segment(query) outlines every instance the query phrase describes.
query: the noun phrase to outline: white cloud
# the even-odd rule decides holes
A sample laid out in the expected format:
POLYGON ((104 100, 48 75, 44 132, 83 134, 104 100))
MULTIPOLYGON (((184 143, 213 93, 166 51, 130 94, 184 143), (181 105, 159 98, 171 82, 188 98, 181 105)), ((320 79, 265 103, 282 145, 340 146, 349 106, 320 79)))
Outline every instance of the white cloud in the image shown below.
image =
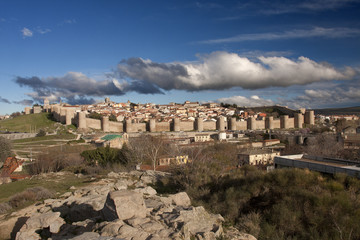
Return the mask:
POLYGON ((355 75, 355 71, 351 68, 347 68, 343 71, 338 70, 326 64, 321 64, 305 57, 300 57, 296 60, 292 60, 284 57, 258 57, 257 61, 252 61, 235 53, 221 52, 214 52, 208 55, 199 56, 199 62, 188 62, 158 63, 138 58, 133 58, 122 61, 118 66, 118 71, 120 76, 130 78, 137 81, 146 82, 161 89, 168 90, 174 89, 191 91, 210 90, 219 90, 228 89, 234 87, 241 87, 244 89, 257 89, 270 87, 272 86, 283 87, 295 85, 303 85, 315 82, 331 80, 339 80, 350 79, 355 75))
POLYGON ((74 19, 67 19, 57 25, 62 26, 63 26, 67 24, 72 25, 70 24, 75 24, 78 22, 74 19))
POLYGON ((236 104, 239 106, 253 107, 266 106, 271 106, 276 104, 271 100, 269 99, 263 99, 256 95, 254 95, 249 98, 242 96, 234 96, 226 98, 221 98, 216 100, 217 102, 221 102, 231 104, 236 104))
POLYGON ((33 32, 29 29, 25 27, 21 30, 21 31, 23 35, 23 37, 32 37, 33 36, 33 32))
POLYGON ((45 29, 38 27, 37 26, 36 31, 41 34, 45 34, 51 32, 51 29, 45 28, 45 29))
POLYGON ((351 6, 352 3, 358 3, 360 0, 307 0, 305 1, 301 1, 293 3, 285 2, 280 2, 280 3, 275 1, 270 4, 267 9, 262 9, 260 13, 269 14, 282 14, 298 12, 318 12, 330 10, 336 10, 340 8, 351 6))
POLYGON ((279 104, 287 105, 291 106, 295 108, 303 107, 310 108, 322 107, 323 106, 327 107, 331 106, 352 105, 360 105, 360 81, 353 81, 348 84, 341 84, 326 86, 320 89, 306 89, 303 94, 297 96, 291 99, 283 99, 279 101, 279 104))
POLYGON ((311 29, 298 29, 282 32, 259 33, 249 34, 244 34, 238 35, 231 37, 226 38, 214 39, 201 41, 198 43, 211 44, 227 43, 248 41, 271 40, 294 39, 310 38, 314 37, 335 38, 340 38, 351 37, 360 35, 360 29, 348 28, 331 28, 315 27, 311 29))

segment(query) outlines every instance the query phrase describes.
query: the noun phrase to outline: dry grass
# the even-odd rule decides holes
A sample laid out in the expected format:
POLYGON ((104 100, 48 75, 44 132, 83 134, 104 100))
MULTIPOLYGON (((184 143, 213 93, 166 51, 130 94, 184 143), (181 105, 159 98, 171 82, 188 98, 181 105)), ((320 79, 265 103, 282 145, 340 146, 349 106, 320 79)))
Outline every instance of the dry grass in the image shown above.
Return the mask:
POLYGON ((34 187, 26 190, 22 192, 16 194, 12 197, 11 197, 9 201, 9 205, 13 208, 18 208, 28 204, 30 202, 50 198, 54 196, 52 192, 47 189, 43 187, 34 187))

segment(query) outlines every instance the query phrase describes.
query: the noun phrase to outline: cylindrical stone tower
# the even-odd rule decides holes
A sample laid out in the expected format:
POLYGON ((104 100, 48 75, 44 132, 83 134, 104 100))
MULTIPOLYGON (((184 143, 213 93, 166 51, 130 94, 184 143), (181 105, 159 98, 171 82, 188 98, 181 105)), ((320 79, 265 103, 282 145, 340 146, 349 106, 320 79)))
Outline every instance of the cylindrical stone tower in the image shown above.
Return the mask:
POLYGON ((132 123, 131 119, 126 119, 125 124, 127 134, 128 133, 132 132, 132 123))
POLYGON ((174 131, 180 131, 180 119, 178 118, 174 118, 173 123, 174 131))
POLYGON ((274 127, 273 116, 270 116, 266 118, 265 121, 265 128, 268 129, 274 129, 274 127))
POLYGON ((307 124, 314 125, 315 123, 314 112, 312 109, 311 111, 307 111, 305 114, 305 123, 307 124))
POLYGON ((62 107, 60 107, 60 122, 64 124, 66 123, 66 108, 62 107))
POLYGON ((225 120, 223 116, 219 116, 217 119, 217 130, 220 131, 225 131, 225 120))
POLYGON ((72 118, 73 120, 75 110, 73 109, 66 109, 66 120, 65 124, 67 125, 71 125, 72 123, 72 118))
POLYGON ((294 127, 297 128, 301 128, 303 127, 304 119, 302 114, 300 113, 295 113, 294 118, 294 127))
POLYGON ((149 131, 152 132, 156 132, 156 123, 155 119, 150 119, 149 124, 149 131))
POLYGON ((281 116, 280 117, 280 128, 285 129, 289 128, 289 126, 288 122, 289 116, 287 115, 283 115, 281 116))
POLYGON ((237 129, 236 122, 236 118, 232 117, 230 120, 230 124, 229 129, 233 131, 236 131, 237 129))
POLYGON ((55 120, 59 122, 60 120, 60 106, 54 106, 54 116, 55 120))
POLYGON ((101 121, 101 127, 103 132, 109 132, 109 117, 107 116, 102 116, 101 121))
POLYGON ((86 119, 86 113, 84 112, 79 112, 78 115, 78 128, 81 129, 85 129, 87 128, 86 119))
POLYGON ((203 131, 203 119, 199 117, 197 117, 195 121, 196 126, 195 127, 196 130, 200 132, 203 131))
POLYGON ((251 117, 247 119, 247 129, 252 130, 256 130, 256 119, 253 117, 251 117))

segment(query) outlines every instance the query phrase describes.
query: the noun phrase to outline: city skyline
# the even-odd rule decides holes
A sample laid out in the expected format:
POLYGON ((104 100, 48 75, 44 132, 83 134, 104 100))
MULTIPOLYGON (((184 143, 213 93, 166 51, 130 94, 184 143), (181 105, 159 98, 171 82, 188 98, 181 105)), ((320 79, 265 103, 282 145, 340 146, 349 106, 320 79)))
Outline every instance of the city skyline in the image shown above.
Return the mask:
POLYGON ((309 108, 360 106, 360 60, 360 0, 341 1, 335 0, 291 1, 166 1, 75 1, 15 1, 0 1, 0 79, 2 87, 0 93, 0 115, 23 110, 25 106, 41 103, 46 96, 52 102, 61 100, 73 104, 91 104, 109 97, 116 102, 147 102, 162 103, 191 101, 236 103, 241 106, 284 105, 294 108, 304 107, 309 108))

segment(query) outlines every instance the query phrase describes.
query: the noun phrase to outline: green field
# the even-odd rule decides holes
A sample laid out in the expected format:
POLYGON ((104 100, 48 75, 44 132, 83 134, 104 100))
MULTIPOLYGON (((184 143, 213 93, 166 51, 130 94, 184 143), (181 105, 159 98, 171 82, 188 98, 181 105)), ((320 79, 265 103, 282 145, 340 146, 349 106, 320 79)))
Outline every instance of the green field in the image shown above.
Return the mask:
POLYGON ((39 131, 41 129, 43 129, 47 131, 55 131, 57 123, 51 120, 51 114, 49 113, 38 113, 40 114, 35 114, 23 115, 16 117, 12 119, 8 119, 0 121, 0 131, 23 132, 31 132, 35 133, 39 131))

